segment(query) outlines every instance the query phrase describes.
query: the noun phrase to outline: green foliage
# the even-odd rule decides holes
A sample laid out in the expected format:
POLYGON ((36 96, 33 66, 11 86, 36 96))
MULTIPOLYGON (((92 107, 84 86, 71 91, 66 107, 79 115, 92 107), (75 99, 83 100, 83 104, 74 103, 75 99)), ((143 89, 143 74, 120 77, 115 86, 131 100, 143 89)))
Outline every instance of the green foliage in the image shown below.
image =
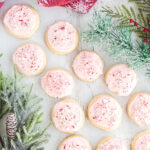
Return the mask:
POLYGON ((41 111, 41 107, 40 103, 42 99, 36 96, 32 95, 32 85, 29 89, 29 86, 24 86, 21 81, 22 77, 20 77, 15 69, 13 78, 9 76, 5 77, 1 71, 0 74, 0 119, 2 119, 7 112, 12 112, 16 114, 18 123, 18 128, 17 132, 16 139, 12 140, 8 139, 6 135, 4 136, 0 136, 0 149, 7 150, 42 150, 43 148, 43 144, 48 141, 49 134, 46 134, 47 127, 43 130, 41 127, 43 112, 41 111))
POLYGON ((147 74, 148 72, 149 74, 150 66, 150 53, 148 49, 148 44, 146 43, 141 42, 137 40, 136 40, 133 42, 131 38, 131 32, 130 28, 124 27, 126 26, 117 27, 117 24, 114 23, 110 17, 102 16, 101 13, 97 12, 95 12, 93 16, 93 18, 90 22, 89 27, 90 29, 82 33, 82 40, 87 43, 89 43, 93 45, 98 45, 102 43, 105 45, 106 45, 107 43, 108 47, 105 51, 107 54, 111 56, 117 61, 128 64, 129 65, 133 68, 136 69, 140 69, 144 68, 147 74))
POLYGON ((145 26, 148 28, 150 28, 150 0, 129 0, 129 2, 134 2, 136 4, 139 11, 141 15, 141 17, 139 19, 143 18, 143 21, 145 21, 145 26))
POLYGON ((149 13, 150 15, 150 0, 128 0, 129 2, 133 2, 138 6, 138 10, 139 8, 142 12, 149 13))
MULTIPOLYGON (((140 3, 143 1, 141 0, 130 0, 130 2, 134 2, 133 1, 137 3, 138 5, 137 5, 139 9, 138 10, 137 12, 133 7, 130 6, 128 9, 125 5, 121 5, 120 7, 116 7, 115 5, 114 9, 113 9, 108 6, 102 7, 102 12, 106 13, 107 16, 112 16, 110 17, 116 18, 119 24, 119 26, 125 25, 125 26, 130 28, 131 30, 132 28, 132 31, 136 32, 136 33, 139 37, 143 39, 146 38, 150 39, 150 35, 143 32, 143 28, 149 28, 150 18, 150 8, 149 10, 149 14, 145 14, 142 8, 142 5, 140 8, 140 4, 139 6, 138 1, 140 3), (139 26, 138 28, 134 26, 134 22, 132 25, 129 21, 131 20, 129 19, 133 19, 136 22, 138 22, 139 26)), ((145 3, 144 2, 145 7, 147 7, 145 3)), ((146 1, 148 0, 144 0, 146 1)))

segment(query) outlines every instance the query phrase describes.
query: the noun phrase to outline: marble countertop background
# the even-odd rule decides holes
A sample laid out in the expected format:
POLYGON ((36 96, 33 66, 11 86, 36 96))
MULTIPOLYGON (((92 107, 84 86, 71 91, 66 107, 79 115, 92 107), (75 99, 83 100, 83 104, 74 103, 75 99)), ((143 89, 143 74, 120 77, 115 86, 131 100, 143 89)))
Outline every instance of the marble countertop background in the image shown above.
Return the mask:
MULTIPOLYGON (((45 51, 47 55, 47 66, 43 73, 37 77, 29 78, 25 78, 23 82, 30 83, 28 84, 34 83, 34 93, 35 93, 44 98, 43 106, 43 110, 45 113, 43 120, 44 120, 43 129, 50 121, 50 117, 52 107, 58 100, 51 98, 45 94, 40 85, 40 79, 48 69, 55 67, 61 67, 67 69, 72 73, 71 65, 74 57, 80 50, 85 49, 91 49, 97 51, 102 58, 103 58, 105 67, 104 72, 112 65, 116 63, 104 54, 105 49, 103 45, 98 48, 92 48, 87 45, 80 42, 79 46, 76 51, 71 54, 62 56, 53 54, 47 47, 44 40, 46 28, 53 23, 58 20, 66 20, 72 23, 77 28, 79 32, 83 31, 84 29, 88 27, 88 22, 90 19, 94 10, 100 9, 104 5, 108 4, 109 6, 118 5, 122 3, 127 4, 127 0, 98 0, 95 6, 89 13, 84 15, 75 12, 68 8, 56 7, 50 8, 46 8, 38 6, 36 0, 6 0, 6 2, 0 11, 0 53, 3 53, 3 56, 0 60, 1 67, 4 72, 8 74, 12 73, 13 69, 12 59, 12 55, 15 49, 20 45, 26 42, 32 41, 37 43, 41 45, 45 51), (40 18, 41 23, 39 28, 35 34, 31 38, 26 40, 22 40, 16 39, 7 33, 2 24, 2 20, 4 13, 8 8, 14 4, 18 4, 20 3, 25 4, 29 4, 35 8, 39 12, 40 18)), ((120 97, 113 94, 107 89, 103 80, 103 76, 99 79, 92 83, 88 83, 80 81, 73 75, 76 84, 75 85, 72 95, 67 97, 73 98, 80 103, 86 112, 89 101, 95 96, 99 94, 106 93, 110 94, 116 98, 122 106, 124 112, 122 121, 119 127, 115 131, 111 132, 106 132, 95 127, 86 119, 84 127, 78 132, 75 134, 80 134, 89 140, 92 145, 94 150, 101 139, 107 136, 114 136, 118 137, 123 140, 128 150, 130 149, 131 140, 135 135, 138 132, 149 128, 147 127, 138 127, 131 122, 127 115, 126 110, 126 105, 131 95, 136 92, 145 91, 150 91, 149 81, 141 74, 138 73, 138 83, 135 89, 129 97, 120 97)), ((49 143, 45 144, 45 150, 56 150, 58 145, 65 137, 69 136, 69 134, 65 134, 58 131, 51 125, 48 131, 51 135, 49 143)))

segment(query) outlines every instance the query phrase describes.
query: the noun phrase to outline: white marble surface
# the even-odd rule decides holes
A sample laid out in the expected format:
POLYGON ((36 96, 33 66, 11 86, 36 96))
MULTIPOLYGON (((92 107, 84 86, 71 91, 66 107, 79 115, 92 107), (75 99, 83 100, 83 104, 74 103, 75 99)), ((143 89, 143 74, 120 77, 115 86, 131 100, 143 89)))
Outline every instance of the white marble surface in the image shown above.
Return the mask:
MULTIPOLYGON (((27 41, 31 41, 36 42, 41 45, 44 49, 47 55, 47 66, 44 72, 39 76, 32 78, 25 78, 25 82, 30 84, 31 82, 34 83, 34 92, 40 96, 44 98, 43 106, 43 110, 45 113, 43 120, 44 120, 43 128, 49 123, 50 119, 50 115, 51 109, 53 105, 57 100, 51 98, 46 95, 41 88, 40 84, 40 80, 44 73, 49 69, 53 67, 62 67, 67 69, 72 72, 71 68, 71 64, 74 56, 82 49, 89 49, 90 47, 82 43, 81 42, 79 46, 76 51, 71 54, 63 56, 55 55, 48 49, 45 43, 44 38, 45 32, 48 26, 57 20, 66 20, 72 23, 76 26, 79 31, 81 31, 87 27, 87 23, 91 16, 93 9, 86 15, 81 15, 69 9, 64 8, 60 7, 48 8, 39 7, 36 2, 36 0, 6 0, 5 4, 0 11, 0 52, 5 55, 0 60, 1 67, 4 72, 8 73, 12 73, 12 66, 13 68, 12 59, 12 54, 16 48, 21 44, 27 41), (16 39, 7 33, 2 24, 2 19, 5 11, 12 5, 19 3, 26 3, 32 5, 36 9, 37 9, 40 15, 41 24, 38 30, 31 38, 26 40, 22 40, 16 39)), ((114 96, 119 101, 122 106, 124 112, 122 121, 120 126, 115 131, 111 132, 105 132, 97 128, 90 124, 87 118, 84 126, 80 132, 76 133, 82 135, 88 139, 92 145, 94 150, 100 139, 107 136, 114 136, 118 137, 123 140, 127 148, 130 149, 131 140, 136 133, 143 130, 149 127, 142 128, 135 126, 129 119, 126 112, 126 105, 128 100, 130 96, 128 97, 119 97, 109 92, 103 80, 103 77, 92 83, 87 83, 80 81, 74 76, 73 76, 76 84, 72 94, 69 97, 73 98, 79 102, 83 107, 86 111, 87 106, 92 97, 97 95, 101 93, 108 93, 114 96)), ((58 131, 57 131, 52 125, 48 131, 51 135, 50 140, 49 138, 49 143, 45 145, 45 150, 56 150, 58 145, 65 137, 69 136, 69 134, 64 134, 58 131)), ((136 92, 143 91, 150 91, 149 80, 148 82, 142 74, 138 74, 139 78, 138 84, 132 94, 136 92)), ((112 6, 115 4, 118 5, 123 2, 127 4, 126 0, 99 0, 99 2, 95 5, 95 9, 99 9, 103 5, 108 4, 112 6)), ((104 55, 103 51, 105 50, 103 47, 93 49, 98 52, 102 57, 104 61, 105 65, 105 71, 114 63, 109 57, 104 55)))

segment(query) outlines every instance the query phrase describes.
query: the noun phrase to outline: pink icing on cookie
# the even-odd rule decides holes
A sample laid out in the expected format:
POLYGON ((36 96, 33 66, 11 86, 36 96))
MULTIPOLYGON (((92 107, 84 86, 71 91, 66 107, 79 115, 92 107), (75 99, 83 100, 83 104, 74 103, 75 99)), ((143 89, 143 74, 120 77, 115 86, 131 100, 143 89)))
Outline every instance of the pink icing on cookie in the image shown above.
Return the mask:
POLYGON ((90 106, 89 111, 89 116, 90 118, 93 122, 95 124, 103 129, 109 130, 113 130, 119 123, 121 121, 122 111, 122 110, 118 102, 113 98, 109 96, 105 95, 100 95, 102 96, 98 97, 96 101, 90 106))
POLYGON ((149 125, 150 123, 150 94, 146 93, 140 93, 136 95, 135 96, 131 101, 131 102, 128 106, 128 111, 129 115, 133 121, 136 121, 134 122, 141 126, 149 125))
POLYGON ((41 72, 44 68, 46 64, 46 57, 44 52, 41 47, 33 43, 27 43, 23 45, 17 48, 18 49, 14 52, 13 57, 13 59, 14 65, 15 63, 19 71, 25 75, 29 76, 33 76, 41 72))
POLYGON ((116 138, 112 138, 103 143, 98 146, 97 150, 125 150, 124 146, 121 140, 116 138))
POLYGON ((70 102, 69 100, 69 102, 65 101, 66 102, 61 101, 59 102, 54 106, 53 113, 53 121, 57 129, 58 129, 63 132, 75 132, 77 131, 82 127, 84 120, 83 112, 79 105, 74 102, 70 102))
POLYGON ((47 32, 48 40, 48 42, 51 48, 55 50, 55 51, 62 52, 66 53, 72 51, 77 45, 78 39, 77 34, 78 34, 76 30, 70 23, 64 21, 60 21, 50 26, 47 32))
POLYGON ((111 91, 118 94, 118 95, 123 96, 128 96, 132 91, 135 87, 137 82, 137 77, 135 71, 128 67, 127 65, 123 64, 119 64, 117 65, 116 65, 109 70, 106 76, 106 79, 105 80, 107 85, 110 90, 111 91))
POLYGON ((75 73, 80 79, 88 81, 93 81, 100 77, 103 73, 103 63, 99 55, 98 56, 95 52, 89 51, 81 51, 75 58, 73 62, 73 65, 72 66, 75 73))
POLYGON ((150 133, 143 135, 137 139, 135 143, 134 148, 133 150, 150 150, 150 133))
POLYGON ((61 98, 66 96, 70 94, 71 94, 71 93, 73 86, 73 79, 71 75, 69 73, 62 69, 53 69, 49 71, 43 76, 43 77, 41 81, 41 83, 42 87, 49 96, 56 98, 61 98))
POLYGON ((36 14, 35 14, 31 8, 25 5, 15 5, 11 7, 6 13, 4 17, 4 21, 3 19, 4 24, 10 31, 11 32, 17 36, 25 36, 31 34, 37 25, 37 19, 38 19, 36 14))
POLYGON ((80 137, 77 137, 73 136, 75 137, 71 137, 65 140, 60 147, 60 149, 58 150, 91 150, 91 148, 89 144, 84 138, 80 137))

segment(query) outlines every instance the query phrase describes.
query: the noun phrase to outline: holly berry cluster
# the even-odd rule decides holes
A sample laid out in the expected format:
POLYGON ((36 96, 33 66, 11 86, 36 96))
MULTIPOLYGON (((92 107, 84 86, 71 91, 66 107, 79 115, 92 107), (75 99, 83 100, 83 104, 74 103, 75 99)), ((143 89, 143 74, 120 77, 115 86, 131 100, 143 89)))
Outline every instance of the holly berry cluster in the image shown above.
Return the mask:
MULTIPOLYGON (((140 27, 144 33, 145 32, 147 35, 147 32, 150 32, 150 30, 144 27, 139 24, 137 23, 139 22, 137 22, 132 19, 130 19, 130 23, 133 23, 134 25, 135 26, 140 27)), ((145 38, 144 40, 143 38, 143 42, 147 42, 149 41, 145 38)), ((150 48, 148 49, 149 51, 150 49, 150 48)))

